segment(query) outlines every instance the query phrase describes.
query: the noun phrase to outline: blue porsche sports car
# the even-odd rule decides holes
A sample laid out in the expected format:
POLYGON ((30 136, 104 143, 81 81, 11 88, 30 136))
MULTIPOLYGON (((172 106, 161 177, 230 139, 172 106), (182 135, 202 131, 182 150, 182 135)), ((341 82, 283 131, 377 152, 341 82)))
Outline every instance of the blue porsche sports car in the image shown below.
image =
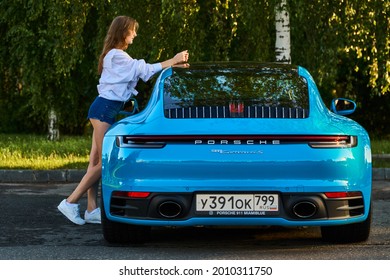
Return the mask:
POLYGON ((371 220, 371 179, 372 173, 370 139, 367 133, 357 122, 342 116, 354 112, 356 105, 353 101, 345 99, 334 99, 330 110, 324 105, 312 76, 303 67, 278 64, 238 63, 200 63, 187 68, 167 68, 157 77, 149 102, 142 111, 118 121, 106 134, 103 145, 102 188, 102 222, 104 238, 110 243, 137 243, 146 241, 152 227, 163 226, 320 226, 323 240, 330 242, 363 242, 369 237, 371 220))

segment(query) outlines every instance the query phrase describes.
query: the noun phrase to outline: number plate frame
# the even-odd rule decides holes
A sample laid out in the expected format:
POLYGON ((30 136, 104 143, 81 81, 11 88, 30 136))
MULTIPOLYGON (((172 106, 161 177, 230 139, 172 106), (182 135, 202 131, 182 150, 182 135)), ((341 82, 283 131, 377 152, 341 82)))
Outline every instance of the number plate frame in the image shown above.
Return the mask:
POLYGON ((221 193, 198 193, 195 198, 195 210, 198 215, 221 216, 259 216, 278 215, 280 208, 279 195, 276 193, 221 193))

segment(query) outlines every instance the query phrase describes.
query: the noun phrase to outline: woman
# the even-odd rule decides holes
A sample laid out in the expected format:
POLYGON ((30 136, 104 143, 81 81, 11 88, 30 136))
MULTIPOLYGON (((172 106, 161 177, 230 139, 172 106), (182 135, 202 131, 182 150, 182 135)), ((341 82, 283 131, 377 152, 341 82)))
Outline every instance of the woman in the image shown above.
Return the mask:
POLYGON ((99 95, 92 104, 88 113, 88 117, 93 127, 92 145, 90 155, 89 164, 86 173, 79 184, 69 197, 61 202, 58 206, 59 211, 75 224, 82 225, 86 223, 101 223, 100 209, 97 205, 97 184, 100 179, 101 175, 102 144, 104 135, 109 128, 115 121, 115 117, 123 107, 124 103, 132 96, 138 94, 135 87, 139 79, 146 81, 152 76, 163 69, 171 66, 180 67, 188 67, 188 51, 183 51, 177 54, 172 58, 161 63, 149 64, 142 60, 132 59, 125 51, 137 35, 138 25, 138 21, 126 16, 118 16, 112 22, 106 36, 103 49, 99 59, 98 71, 101 76, 97 87, 99 95), (88 196, 87 209, 83 220, 80 216, 78 200, 87 192, 88 196))

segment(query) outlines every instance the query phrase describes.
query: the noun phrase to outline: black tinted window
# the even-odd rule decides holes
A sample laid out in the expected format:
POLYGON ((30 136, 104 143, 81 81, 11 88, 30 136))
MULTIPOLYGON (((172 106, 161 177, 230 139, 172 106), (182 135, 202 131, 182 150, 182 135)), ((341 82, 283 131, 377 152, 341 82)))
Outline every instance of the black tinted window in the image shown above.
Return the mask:
POLYGON ((306 81, 293 71, 270 71, 254 69, 202 70, 191 70, 175 73, 166 79, 164 86, 164 106, 166 117, 177 118, 208 117, 247 117, 252 118, 277 117, 304 118, 308 116, 308 94, 306 81))

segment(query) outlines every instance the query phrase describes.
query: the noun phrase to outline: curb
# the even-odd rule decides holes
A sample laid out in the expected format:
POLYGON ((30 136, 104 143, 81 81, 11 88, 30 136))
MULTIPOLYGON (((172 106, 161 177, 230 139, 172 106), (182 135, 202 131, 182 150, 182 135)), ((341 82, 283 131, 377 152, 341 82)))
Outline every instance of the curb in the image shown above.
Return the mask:
MULTIPOLYGON (((0 183, 76 183, 80 182, 82 178, 86 172, 86 170, 74 169, 69 169, 67 170, 0 170, 0 183)), ((372 173, 372 180, 390 180, 390 168, 373 168, 372 173)))
POLYGON ((373 168, 372 171, 372 176, 373 180, 390 180, 390 168, 373 168))
POLYGON ((72 169, 67 170, 0 170, 0 183, 73 183, 80 182, 82 178, 86 172, 86 170, 72 169))

